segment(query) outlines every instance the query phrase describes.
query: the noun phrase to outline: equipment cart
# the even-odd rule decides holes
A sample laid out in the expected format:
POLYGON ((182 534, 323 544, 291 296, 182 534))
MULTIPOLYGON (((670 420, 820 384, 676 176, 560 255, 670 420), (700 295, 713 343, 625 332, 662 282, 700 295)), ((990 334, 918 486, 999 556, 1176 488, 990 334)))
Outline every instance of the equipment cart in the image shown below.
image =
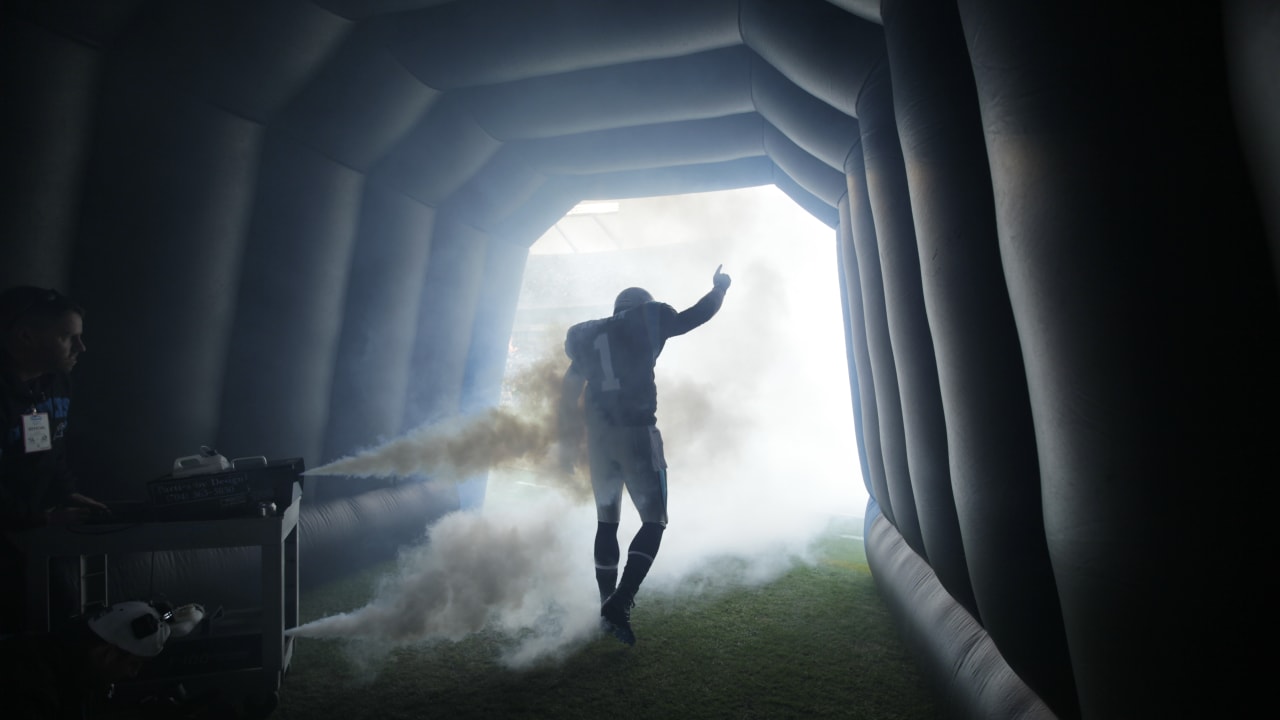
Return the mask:
POLYGON ((201 519, 196 508, 188 507, 174 519, 166 519, 163 507, 145 522, 43 527, 9 534, 25 555, 27 564, 27 608, 34 631, 53 629, 50 614, 50 563, 56 558, 79 558, 81 573, 80 611, 120 600, 145 598, 107 598, 107 556, 121 553, 255 547, 261 548, 262 607, 218 611, 206 606, 206 617, 194 631, 183 638, 171 638, 161 654, 146 664, 137 679, 116 685, 116 696, 122 703, 134 698, 170 697, 176 688, 192 699, 215 693, 245 706, 246 714, 264 717, 274 710, 280 685, 292 659, 293 639, 283 633, 299 624, 298 528, 302 494, 301 460, 273 462, 268 469, 279 503, 263 502, 228 516, 224 501, 215 516, 201 519), (279 483, 282 470, 288 482, 279 483))

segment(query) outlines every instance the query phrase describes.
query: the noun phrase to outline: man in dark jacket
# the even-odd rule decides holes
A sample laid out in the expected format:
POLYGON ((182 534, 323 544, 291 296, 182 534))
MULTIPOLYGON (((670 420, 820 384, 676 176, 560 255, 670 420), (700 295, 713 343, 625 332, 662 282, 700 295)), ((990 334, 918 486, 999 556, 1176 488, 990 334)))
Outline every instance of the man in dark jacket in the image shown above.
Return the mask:
MULTIPOLYGON (((81 521, 91 512, 107 512, 104 504, 78 493, 68 464, 66 438, 71 406, 71 387, 69 374, 86 348, 82 338, 84 313, 81 307, 57 290, 22 286, 0 292, 0 442, 0 531, 9 532, 46 524, 81 521)), ((0 544, 0 578, 3 582, 3 610, 0 614, 0 636, 22 631, 21 562, 16 550, 6 541, 0 544)))
POLYGON ((691 307, 679 313, 669 305, 657 302, 642 288, 627 288, 616 297, 613 316, 576 324, 567 332, 565 349, 572 362, 563 379, 560 418, 560 444, 564 469, 572 473, 572 450, 578 446, 576 434, 579 398, 584 398, 590 472, 597 509, 598 523, 594 552, 603 626, 627 645, 636 643, 629 619, 634 597, 656 556, 667 521, 667 481, 662 439, 656 424, 655 363, 667 340, 701 326, 718 312, 731 280, 719 267, 713 275, 713 289, 691 307), (627 490, 643 523, 630 546, 627 561, 620 583, 617 574, 620 551, 617 537, 622 488, 627 490))

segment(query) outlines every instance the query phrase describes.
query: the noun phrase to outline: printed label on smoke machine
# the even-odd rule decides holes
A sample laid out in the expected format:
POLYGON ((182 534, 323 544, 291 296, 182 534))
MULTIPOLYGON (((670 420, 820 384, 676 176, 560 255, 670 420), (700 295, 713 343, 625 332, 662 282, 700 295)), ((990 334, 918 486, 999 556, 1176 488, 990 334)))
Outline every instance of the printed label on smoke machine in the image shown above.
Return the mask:
POLYGON ((250 494, 250 483, 247 473, 234 473, 192 477, 154 481, 149 487, 153 503, 157 505, 175 505, 193 503, 229 506, 245 502, 250 494))

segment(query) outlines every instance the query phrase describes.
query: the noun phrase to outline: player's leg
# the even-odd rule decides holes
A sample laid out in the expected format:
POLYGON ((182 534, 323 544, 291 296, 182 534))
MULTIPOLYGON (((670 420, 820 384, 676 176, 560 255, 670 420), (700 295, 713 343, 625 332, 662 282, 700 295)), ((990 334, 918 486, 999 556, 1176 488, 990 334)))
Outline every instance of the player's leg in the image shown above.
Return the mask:
POLYGON ((624 482, 643 523, 630 544, 625 567, 617 589, 602 607, 602 615, 615 626, 615 635, 628 644, 634 644, 635 638, 630 626, 630 609, 634 604, 634 598, 655 560, 667 522, 667 510, 666 466, 660 435, 656 428, 636 428, 632 436, 633 458, 624 476, 624 482))
POLYGON ((629 547, 626 563, 622 577, 614 594, 629 603, 633 600, 653 564, 659 549, 666 523, 645 521, 634 537, 629 547))
POLYGON ((618 578, 618 566, 620 555, 620 549, 617 537, 619 525, 616 521, 610 521, 598 520, 598 524, 594 546, 595 572, 601 604, 615 591, 618 578))
POLYGON ((655 560, 667 522, 667 486, 666 465, 661 436, 656 427, 637 428, 633 442, 636 449, 631 472, 624 474, 624 481, 643 524, 630 544, 626 566, 618 588, 634 597, 655 560))
POLYGON ((593 491, 597 509, 597 529, 594 546, 595 573, 602 604, 613 592, 617 582, 620 551, 617 536, 620 519, 622 490, 624 484, 621 467, 612 448, 616 446, 615 433, 608 428, 592 428, 589 432, 589 464, 593 491))

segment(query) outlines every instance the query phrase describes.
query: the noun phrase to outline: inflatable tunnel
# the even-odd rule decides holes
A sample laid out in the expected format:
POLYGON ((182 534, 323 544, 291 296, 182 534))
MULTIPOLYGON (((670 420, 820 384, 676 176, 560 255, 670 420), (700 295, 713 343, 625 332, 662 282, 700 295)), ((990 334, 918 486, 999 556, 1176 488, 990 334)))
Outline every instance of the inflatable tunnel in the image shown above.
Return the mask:
MULTIPOLYGON (((1277 472, 1280 347, 1280 8, 1266 0, 1175 3, 1160 7, 1081 0, 262 0, 8 0, 3 7, 3 284, 59 287, 84 304, 91 359, 75 372, 77 457, 88 493, 131 498, 177 457, 211 444, 230 456, 302 457, 311 466, 497 400, 528 246, 578 202, 775 185, 831 228, 838 250, 858 451, 870 492, 865 543, 874 579, 947 707, 960 717, 1239 717, 1272 704, 1259 675, 1274 647, 1276 542, 1262 501, 1277 472)), ((468 498, 409 480, 357 493, 309 477, 302 521, 307 557, 336 557, 326 568, 367 562, 468 498)), ((159 572, 208 576, 207 560, 171 559, 159 572)), ((304 578, 313 583, 326 569, 304 561, 304 578)))

